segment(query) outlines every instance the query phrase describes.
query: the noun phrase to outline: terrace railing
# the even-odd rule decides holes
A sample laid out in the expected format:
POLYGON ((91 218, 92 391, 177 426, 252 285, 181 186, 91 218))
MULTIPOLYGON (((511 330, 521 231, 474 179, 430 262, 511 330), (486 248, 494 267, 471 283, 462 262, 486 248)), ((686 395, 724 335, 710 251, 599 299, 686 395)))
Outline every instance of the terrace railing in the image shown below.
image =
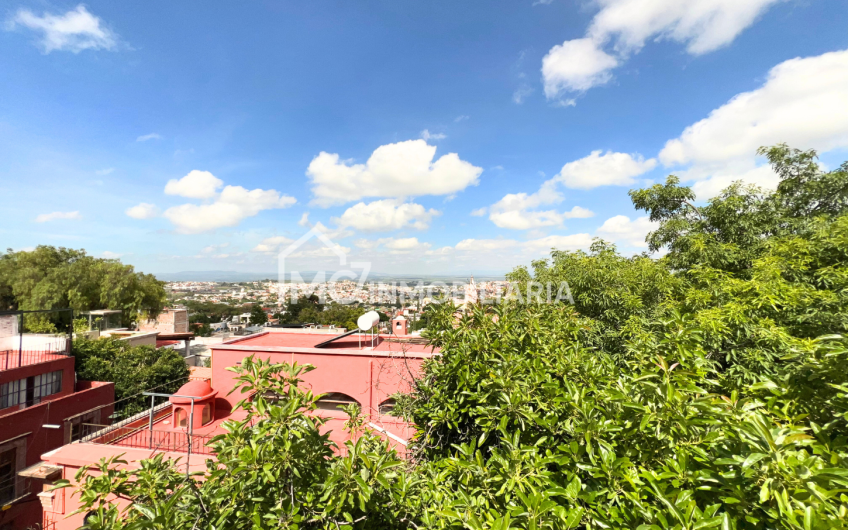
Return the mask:
POLYGON ((200 435, 179 431, 150 429, 146 426, 127 426, 119 427, 91 424, 82 424, 83 440, 88 443, 146 449, 171 452, 182 452, 194 454, 213 455, 212 449, 207 445, 212 439, 212 435, 200 435))
POLYGON ((71 309, 62 309, 58 310, 32 311, 0 311, 0 370, 8 370, 48 361, 65 356, 70 356, 72 351, 72 319, 73 313, 71 309), (28 318, 42 318, 52 314, 59 314, 62 321, 67 320, 67 332, 63 333, 49 334, 26 332, 28 318))

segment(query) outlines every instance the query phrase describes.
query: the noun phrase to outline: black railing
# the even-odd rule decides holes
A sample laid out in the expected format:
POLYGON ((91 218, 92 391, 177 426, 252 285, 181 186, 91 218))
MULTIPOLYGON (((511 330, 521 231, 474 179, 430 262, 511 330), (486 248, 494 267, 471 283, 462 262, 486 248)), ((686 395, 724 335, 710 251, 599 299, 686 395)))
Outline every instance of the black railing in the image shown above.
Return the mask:
MULTIPOLYGON (((0 311, 0 370, 7 370, 44 362, 55 359, 59 356, 70 356, 72 351, 73 329, 73 309, 58 309, 39 311, 0 311), (31 331, 27 331, 28 318, 32 319, 41 324, 50 324, 54 322, 47 315, 59 313, 60 317, 58 326, 64 328, 67 324, 67 331, 58 333, 38 333, 31 331), (66 325, 64 320, 68 321, 66 325)), ((51 329, 56 329, 57 325, 53 325, 51 329)), ((31 326, 33 320, 29 320, 31 326)))

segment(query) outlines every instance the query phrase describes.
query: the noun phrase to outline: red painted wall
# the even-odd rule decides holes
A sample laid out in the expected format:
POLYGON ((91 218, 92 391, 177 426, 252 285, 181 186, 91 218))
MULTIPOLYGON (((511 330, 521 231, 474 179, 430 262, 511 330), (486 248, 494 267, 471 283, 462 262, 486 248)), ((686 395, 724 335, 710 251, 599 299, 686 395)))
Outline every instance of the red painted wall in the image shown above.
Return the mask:
MULTIPOLYGON (((69 357, 70 365, 70 375, 63 373, 63 389, 61 394, 39 404, 18 411, 10 412, 13 408, 5 409, 5 414, 0 417, 0 443, 27 433, 25 459, 27 468, 41 461, 41 455, 63 445, 66 439, 65 419, 103 405, 109 405, 101 409, 102 422, 113 412, 114 392, 114 383, 88 382, 79 382, 78 392, 74 392, 73 358, 69 357), (42 426, 50 424, 61 425, 61 429, 50 429, 42 426)), ((0 526, 11 523, 12 528, 24 528, 42 522, 42 507, 34 493, 41 491, 41 483, 31 478, 31 490, 33 494, 27 500, 0 513, 0 526)), ((46 363, 24 367, 15 371, 26 370, 35 366, 43 367, 35 374, 55 370, 57 360, 46 363)))

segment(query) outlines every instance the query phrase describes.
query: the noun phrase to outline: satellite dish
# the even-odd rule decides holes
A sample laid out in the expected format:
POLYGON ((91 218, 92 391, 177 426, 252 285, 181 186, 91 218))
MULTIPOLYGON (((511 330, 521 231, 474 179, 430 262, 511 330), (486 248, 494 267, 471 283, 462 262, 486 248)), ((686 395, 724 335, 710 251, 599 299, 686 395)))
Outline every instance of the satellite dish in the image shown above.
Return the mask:
POLYGON ((370 311, 358 317, 357 324, 360 330, 364 331, 368 331, 379 323, 379 314, 375 311, 370 311))

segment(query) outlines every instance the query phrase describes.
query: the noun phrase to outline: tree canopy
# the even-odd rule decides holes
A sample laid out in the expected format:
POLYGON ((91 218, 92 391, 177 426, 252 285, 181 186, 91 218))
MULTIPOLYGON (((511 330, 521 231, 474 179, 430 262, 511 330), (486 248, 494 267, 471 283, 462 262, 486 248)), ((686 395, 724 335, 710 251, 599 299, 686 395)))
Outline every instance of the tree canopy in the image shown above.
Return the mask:
POLYGON ((127 326, 138 319, 139 314, 156 314, 164 307, 166 300, 163 282, 158 281, 153 275, 136 272, 131 265, 125 265, 115 259, 94 258, 79 250, 41 245, 31 251, 8 251, 0 256, 0 309, 33 310, 70 308, 79 311, 102 309, 117 309, 122 311, 122 325, 127 326))
POLYGON ((115 411, 122 419, 149 408, 149 398, 140 394, 145 391, 153 391, 165 393, 173 393, 188 380, 189 370, 182 355, 173 349, 148 346, 128 346, 125 341, 107 338, 91 340, 79 338, 73 342, 73 351, 76 373, 80 379, 94 381, 107 381, 115 383, 115 411))

